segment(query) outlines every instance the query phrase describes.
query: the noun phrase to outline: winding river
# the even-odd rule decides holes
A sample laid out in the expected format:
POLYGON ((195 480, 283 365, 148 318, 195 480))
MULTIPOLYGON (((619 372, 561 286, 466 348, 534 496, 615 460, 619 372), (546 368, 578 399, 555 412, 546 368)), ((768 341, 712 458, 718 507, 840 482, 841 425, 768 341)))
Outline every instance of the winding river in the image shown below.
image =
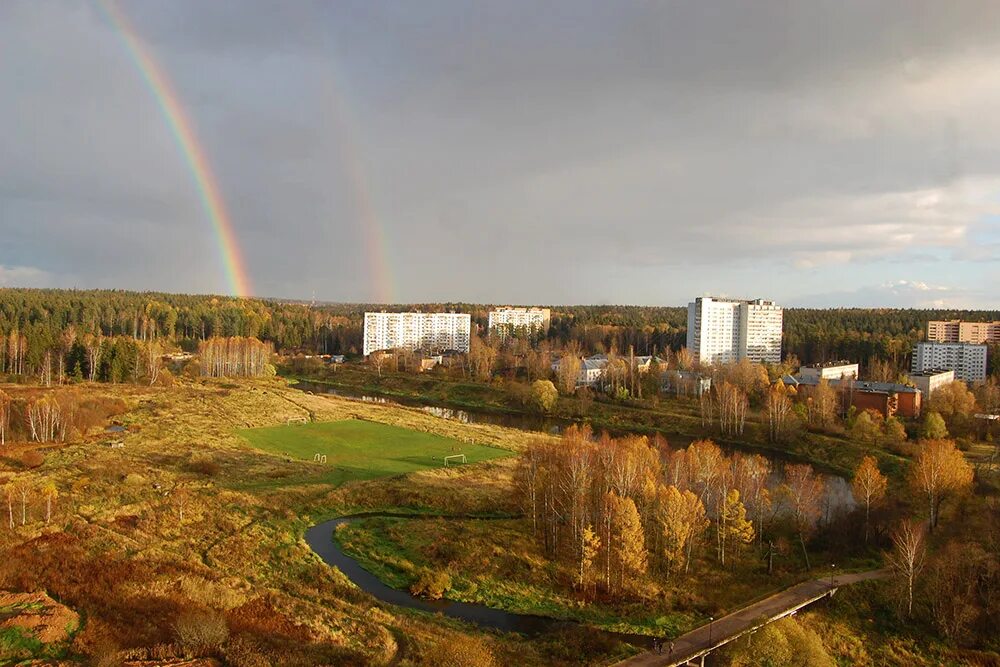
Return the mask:
MULTIPOLYGON (((445 600, 433 601, 413 596, 408 591, 391 588, 342 550, 334 535, 339 526, 363 519, 377 517, 411 519, 447 518, 458 519, 488 519, 488 517, 461 515, 454 516, 420 515, 386 512, 367 512, 336 518, 314 525, 306 531, 305 538, 308 545, 326 564, 338 568, 351 582, 380 601, 412 609, 441 614, 492 629, 535 636, 562 628, 579 626, 576 622, 539 616, 513 613, 479 604, 445 600)), ((331 394, 360 401, 417 408, 439 417, 469 423, 487 423, 529 431, 559 432, 574 421, 519 414, 500 414, 459 410, 429 405, 415 400, 379 397, 349 391, 318 383, 301 381, 292 386, 306 392, 331 394)), ((847 481, 841 477, 828 475, 829 511, 854 507, 854 502, 847 481)), ((650 638, 637 635, 622 634, 588 628, 588 632, 593 632, 637 646, 645 646, 650 638)), ((671 436, 671 444, 682 438, 687 445, 694 438, 671 436)), ((772 459, 781 458, 768 455, 772 459)))
MULTIPOLYGON (((492 629, 535 636, 564 627, 574 627, 578 623, 546 617, 513 613, 478 604, 444 600, 433 601, 413 596, 409 592, 390 587, 362 567, 359 562, 345 553, 335 538, 334 533, 339 526, 362 519, 382 517, 389 518, 420 519, 443 518, 488 520, 490 517, 422 515, 383 512, 369 512, 340 517, 314 525, 306 531, 305 538, 308 545, 326 563, 339 569, 352 583, 381 601, 407 608, 441 614, 492 629)), ((619 634, 594 629, 593 631, 624 642, 643 646, 649 639, 635 635, 619 634)))

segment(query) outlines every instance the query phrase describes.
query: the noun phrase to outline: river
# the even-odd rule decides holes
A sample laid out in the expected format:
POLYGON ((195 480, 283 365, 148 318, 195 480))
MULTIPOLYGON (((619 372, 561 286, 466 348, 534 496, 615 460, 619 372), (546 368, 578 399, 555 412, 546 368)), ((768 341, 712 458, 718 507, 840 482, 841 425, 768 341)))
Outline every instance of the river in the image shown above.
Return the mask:
MULTIPOLYGON (((356 560, 344 553, 333 536, 338 526, 368 517, 428 518, 432 516, 378 512, 371 512, 335 518, 315 525, 306 531, 305 539, 314 552, 327 564, 338 568, 354 584, 381 601, 408 608, 437 613, 497 630, 535 636, 561 627, 574 626, 574 622, 538 616, 518 614, 477 604, 443 600, 433 601, 413 596, 407 591, 392 588, 362 567, 356 560)), ((441 418, 455 420, 470 424, 492 424, 529 431, 558 433, 576 421, 532 415, 468 411, 424 404, 417 400, 380 397, 346 390, 319 383, 300 381, 293 386, 303 391, 332 395, 366 402, 417 408, 441 418)), ((855 505, 849 485, 843 477, 825 474, 827 490, 827 509, 832 512, 852 509, 855 505)), ((650 638, 592 630, 636 646, 645 646, 650 638)), ((669 435, 671 444, 685 446, 695 439, 689 436, 669 435)), ((772 476, 772 486, 781 483, 777 471, 772 476)))
MULTIPOLYGON (((535 636, 565 627, 575 627, 578 623, 546 617, 513 613, 478 604, 444 600, 434 601, 413 596, 409 592, 390 587, 364 568, 353 558, 344 553, 334 536, 339 526, 362 519, 380 517, 415 519, 444 518, 490 520, 482 517, 417 515, 385 512, 370 512, 336 518, 314 525, 306 531, 305 538, 308 545, 326 563, 339 569, 352 583, 381 601, 403 607, 434 613, 438 613, 484 627, 506 632, 514 632, 530 636, 535 636)), ((592 631, 613 639, 644 647, 650 639, 641 636, 615 633, 588 628, 588 632, 592 631)))

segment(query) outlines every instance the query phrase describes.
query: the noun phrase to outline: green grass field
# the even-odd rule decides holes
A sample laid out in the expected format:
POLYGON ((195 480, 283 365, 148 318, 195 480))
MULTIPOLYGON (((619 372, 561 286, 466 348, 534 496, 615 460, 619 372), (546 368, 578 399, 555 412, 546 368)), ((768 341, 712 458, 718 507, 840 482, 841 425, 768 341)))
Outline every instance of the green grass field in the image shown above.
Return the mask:
POLYGON ((256 449, 283 454, 306 461, 313 461, 315 454, 327 455, 326 467, 332 472, 325 481, 341 482, 359 479, 367 479, 407 473, 444 466, 444 457, 464 453, 469 464, 512 455, 514 453, 502 449, 468 443, 434 434, 363 420, 342 421, 301 424, 242 430, 238 432, 256 449))

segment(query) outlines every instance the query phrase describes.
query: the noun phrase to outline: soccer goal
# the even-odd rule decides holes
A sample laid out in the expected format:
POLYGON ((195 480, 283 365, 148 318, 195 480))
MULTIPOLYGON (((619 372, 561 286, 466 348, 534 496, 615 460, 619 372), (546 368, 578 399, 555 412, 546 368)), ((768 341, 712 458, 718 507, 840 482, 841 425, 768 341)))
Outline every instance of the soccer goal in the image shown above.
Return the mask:
POLYGON ((446 466, 450 466, 452 462, 464 464, 468 462, 465 454, 455 454, 455 455, 444 456, 444 462, 446 466))
POLYGON ((286 425, 299 424, 304 424, 308 423, 308 418, 304 417, 291 417, 287 419, 286 425))
POLYGON ((327 463, 327 455, 318 453, 314 455, 314 457, 313 461, 319 463, 327 463))

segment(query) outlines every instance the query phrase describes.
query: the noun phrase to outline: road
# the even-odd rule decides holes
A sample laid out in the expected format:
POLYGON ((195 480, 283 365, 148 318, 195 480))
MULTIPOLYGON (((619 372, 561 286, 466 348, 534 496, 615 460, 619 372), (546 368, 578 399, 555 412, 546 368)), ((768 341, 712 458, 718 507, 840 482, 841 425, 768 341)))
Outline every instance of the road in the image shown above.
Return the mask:
POLYGON ((672 667, 696 658, 761 625, 761 618, 767 618, 769 622, 785 616, 829 594, 840 587, 863 581, 885 577, 888 573, 884 569, 861 573, 836 576, 832 586, 830 578, 826 578, 803 582, 698 628, 676 639, 672 655, 668 655, 668 647, 664 647, 663 655, 648 651, 618 663, 614 667, 672 667))

